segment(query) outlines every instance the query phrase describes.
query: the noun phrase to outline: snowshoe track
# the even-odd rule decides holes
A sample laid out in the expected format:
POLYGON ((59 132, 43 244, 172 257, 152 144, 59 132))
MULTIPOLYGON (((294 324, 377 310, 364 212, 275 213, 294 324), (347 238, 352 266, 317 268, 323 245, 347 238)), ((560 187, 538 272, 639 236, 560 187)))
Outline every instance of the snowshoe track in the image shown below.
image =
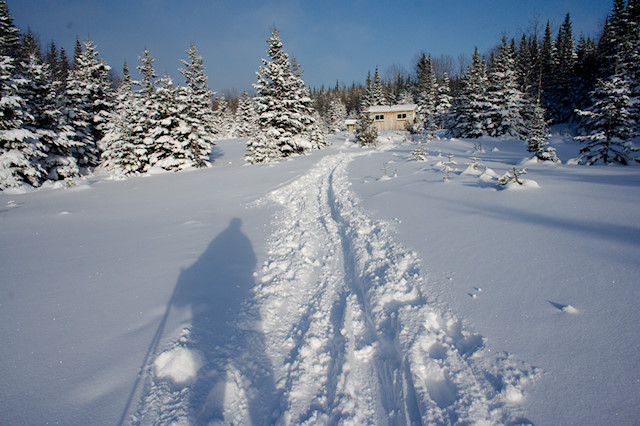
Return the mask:
POLYGON ((273 232, 268 242, 268 257, 262 266, 253 296, 237 326, 242 344, 230 350, 239 353, 223 358, 235 360, 224 366, 208 366, 209 370, 226 369, 224 407, 204 407, 198 416, 188 412, 189 399, 201 398, 188 388, 177 390, 152 377, 133 423, 150 424, 140 418, 155 417, 154 425, 170 421, 180 423, 206 423, 211 420, 228 424, 262 423, 267 424, 420 424, 510 423, 525 422, 517 404, 522 397, 524 385, 537 374, 537 370, 514 360, 508 354, 496 354, 485 348, 482 337, 466 330, 461 321, 439 306, 429 295, 429 285, 421 271, 418 257, 395 242, 386 223, 368 218, 349 188, 347 167, 361 152, 345 152, 323 158, 309 172, 269 194, 263 201, 277 203, 283 207, 275 215, 272 222, 273 232), (251 350, 254 340, 264 347, 259 351, 251 350), (217 413, 212 419, 203 418, 201 413, 217 413), (264 385, 267 375, 271 381, 270 387, 264 385))
POLYGON ((505 355, 497 357, 485 350, 482 337, 465 330, 461 321, 439 308, 428 296, 428 285, 420 271, 420 262, 416 255, 395 243, 386 224, 372 220, 363 212, 349 187, 347 166, 359 154, 343 153, 324 158, 305 175, 269 195, 269 199, 284 206, 273 222, 275 232, 270 241, 269 259, 263 267, 261 283, 256 292, 257 302, 261 307, 267 350, 273 366, 276 385, 282 392, 280 421, 287 423, 417 424, 482 422, 497 423, 512 421, 518 416, 514 403, 524 384, 536 372, 505 355))

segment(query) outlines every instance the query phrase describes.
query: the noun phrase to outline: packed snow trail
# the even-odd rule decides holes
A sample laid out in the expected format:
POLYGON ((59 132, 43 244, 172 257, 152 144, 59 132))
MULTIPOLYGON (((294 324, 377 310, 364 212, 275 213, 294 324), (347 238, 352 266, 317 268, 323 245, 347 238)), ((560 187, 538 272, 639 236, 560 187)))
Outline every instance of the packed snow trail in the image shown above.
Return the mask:
MULTIPOLYGON (((282 424, 411 424, 504 423, 525 421, 518 407, 526 383, 536 374, 534 369, 485 347, 482 337, 466 330, 461 321, 444 309, 429 294, 429 284, 420 270, 420 259, 395 242, 386 223, 369 219, 350 190, 347 167, 354 158, 366 152, 347 151, 322 158, 309 172, 269 194, 262 202, 274 202, 282 206, 273 218, 268 253, 249 301, 235 325, 237 337, 224 348, 216 348, 222 355, 218 365, 202 365, 195 385, 180 387, 163 379, 157 364, 139 410, 132 423, 164 423, 169 421, 282 424)), ((189 339, 187 331, 183 339, 157 357, 174 355, 189 339)), ((197 364, 199 355, 193 350, 182 359, 197 364)))

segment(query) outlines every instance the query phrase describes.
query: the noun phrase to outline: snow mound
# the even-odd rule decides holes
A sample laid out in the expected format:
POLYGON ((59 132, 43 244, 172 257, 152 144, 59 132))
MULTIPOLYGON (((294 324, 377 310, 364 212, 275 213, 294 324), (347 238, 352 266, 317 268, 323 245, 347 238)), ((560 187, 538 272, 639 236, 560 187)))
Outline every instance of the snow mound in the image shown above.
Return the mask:
POLYGON ((460 174, 463 175, 476 176, 480 176, 484 174, 484 171, 480 170, 475 166, 474 165, 470 165, 460 174))
POLYGON ((528 179, 526 180, 522 179, 522 185, 512 181, 508 183, 504 186, 504 190, 511 191, 519 191, 535 189, 539 189, 540 187, 536 181, 528 179))
POLYGON ((182 347, 176 347, 174 349, 161 353, 154 362, 155 375, 159 378, 165 378, 170 380, 177 384, 187 384, 192 381, 203 364, 201 355, 197 350, 189 349, 182 347))
POLYGON ((564 312, 572 314, 576 314, 579 312, 576 308, 571 305, 567 305, 560 309, 564 312))
POLYGON ((479 176, 479 180, 486 182, 490 182, 498 178, 498 174, 493 170, 489 168, 485 168, 484 172, 479 176))

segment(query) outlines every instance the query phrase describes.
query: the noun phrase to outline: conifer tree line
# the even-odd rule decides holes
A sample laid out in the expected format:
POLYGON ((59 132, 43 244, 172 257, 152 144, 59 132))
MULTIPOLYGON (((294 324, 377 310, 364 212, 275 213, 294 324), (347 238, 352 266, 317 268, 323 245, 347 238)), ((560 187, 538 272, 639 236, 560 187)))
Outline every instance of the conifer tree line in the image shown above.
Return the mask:
POLYGON ((363 110, 372 105, 415 103, 418 107, 418 118, 413 130, 431 135, 435 129, 446 129, 454 137, 475 138, 483 136, 512 136, 528 141, 530 150, 541 160, 556 160, 555 154, 545 141, 548 137, 547 124, 566 124, 579 133, 576 139, 584 144, 581 150, 581 159, 587 164, 614 162, 625 164, 636 161, 635 152, 631 139, 639 135, 640 82, 640 0, 615 0, 599 40, 582 36, 576 41, 569 13, 554 37, 549 21, 541 38, 536 33, 523 35, 518 39, 504 39, 489 55, 481 55, 476 49, 467 68, 453 79, 445 72, 435 73, 432 58, 425 54, 421 55, 413 73, 399 74, 383 82, 377 69, 372 77, 370 72, 365 85, 337 86, 328 90, 322 88, 313 92, 317 108, 332 128, 339 127, 334 114, 336 102, 346 109, 348 118, 360 118, 363 110))
MULTIPOLYGON (((548 22, 543 35, 523 34, 518 40, 505 38, 490 54, 482 55, 476 49, 467 68, 450 77, 428 54, 421 54, 413 73, 397 72, 384 80, 377 69, 364 83, 310 91, 303 81, 300 65, 285 52, 278 32, 274 27, 267 42, 267 58, 258 69, 254 97, 245 92, 240 97, 228 99, 209 90, 202 59, 194 45, 189 46, 179 69, 186 83, 177 86, 168 75, 159 76, 154 69, 152 53, 144 49, 136 66, 142 79, 133 82, 126 62, 118 82, 91 40, 76 43, 72 59, 53 42, 43 51, 31 30, 23 34, 15 27, 5 1, 0 1, 0 190, 25 184, 37 187, 48 181, 67 181, 101 168, 115 176, 210 166, 210 154, 216 139, 232 136, 247 138, 247 163, 271 161, 327 146, 326 132, 345 130, 345 118, 360 118, 370 105, 417 103, 419 115, 411 130, 431 136, 436 129, 446 129, 453 137, 511 136, 528 141, 529 150, 542 160, 556 160, 555 153, 548 145, 548 124, 567 123, 577 130, 583 163, 611 162, 628 163, 636 161, 632 139, 639 135, 640 83, 640 0, 615 0, 599 40, 581 36, 576 43, 569 14, 554 37, 548 22)), ((366 128, 371 123, 361 122, 359 134, 373 142, 376 136, 366 128)))

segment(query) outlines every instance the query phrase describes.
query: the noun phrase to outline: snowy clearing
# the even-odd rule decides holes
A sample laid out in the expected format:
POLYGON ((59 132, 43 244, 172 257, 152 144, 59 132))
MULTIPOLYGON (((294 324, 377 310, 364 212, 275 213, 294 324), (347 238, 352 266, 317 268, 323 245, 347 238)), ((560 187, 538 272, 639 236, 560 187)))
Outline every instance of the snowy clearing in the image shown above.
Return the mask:
POLYGON ((65 424, 268 423, 421 424, 482 423, 631 424, 640 417, 640 345, 637 308, 640 247, 640 167, 571 166, 578 145, 557 137, 550 140, 564 164, 526 162, 526 145, 510 139, 438 140, 425 144, 426 161, 414 161, 411 154, 416 145, 402 133, 383 133, 379 148, 362 149, 336 135, 330 148, 274 164, 247 167, 243 162, 244 140, 231 139, 218 143, 213 168, 111 181, 96 176, 69 190, 56 188, 0 195, 0 252, 2 341, 0 421, 5 424, 57 422, 65 424), (525 190, 500 190, 494 182, 510 168, 527 166, 525 190), (458 163, 444 182, 442 165, 449 155, 458 163))

